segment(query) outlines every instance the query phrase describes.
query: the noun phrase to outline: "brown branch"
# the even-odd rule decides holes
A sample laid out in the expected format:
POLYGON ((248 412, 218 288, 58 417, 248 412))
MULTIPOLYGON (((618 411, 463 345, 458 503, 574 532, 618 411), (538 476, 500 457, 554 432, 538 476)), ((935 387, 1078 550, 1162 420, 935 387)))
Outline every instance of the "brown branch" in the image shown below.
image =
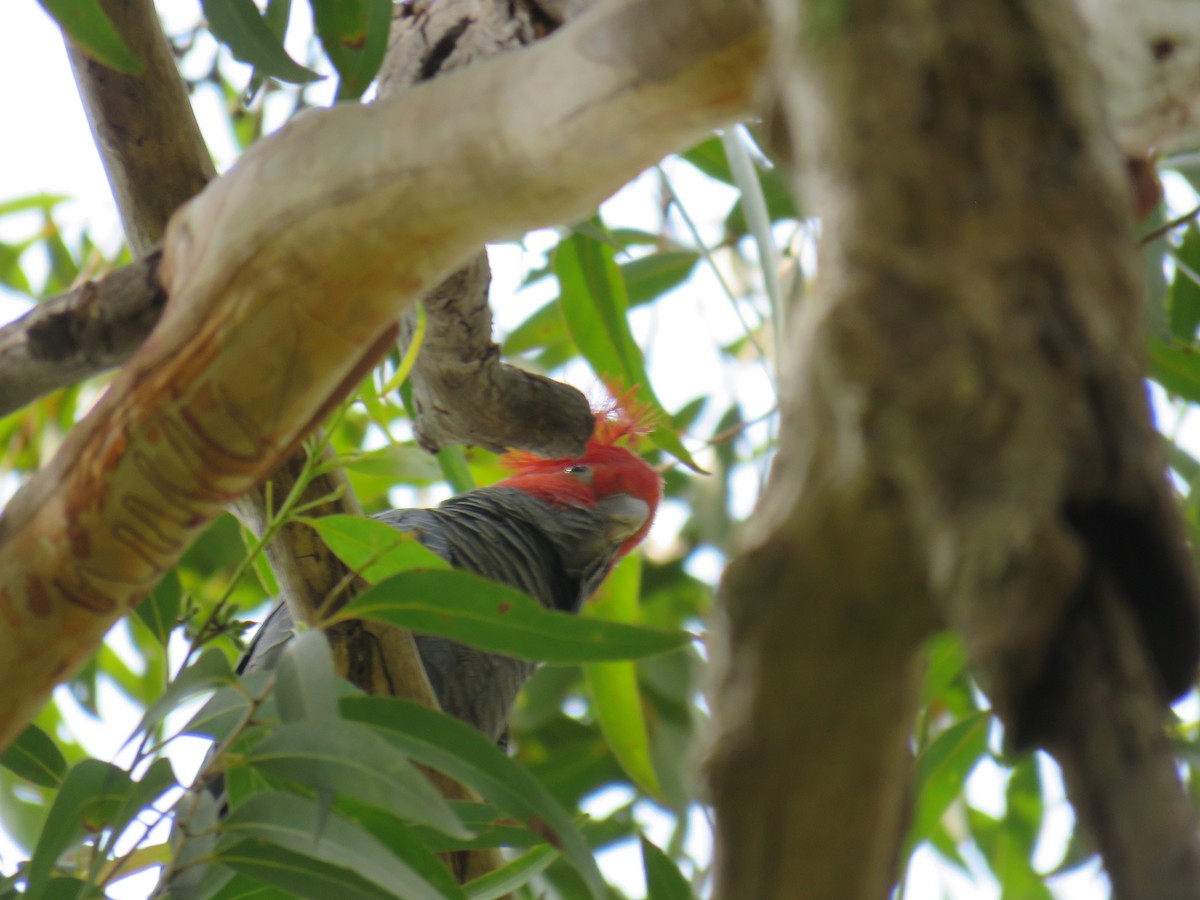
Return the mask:
MULTIPOLYGON (((586 398, 576 388, 501 362, 498 346, 492 341, 492 318, 489 303, 490 267, 483 247, 472 260, 428 293, 423 302, 427 314, 424 339, 410 378, 415 410, 415 432, 421 446, 431 453, 454 443, 478 445, 497 452, 515 448, 554 457, 579 455, 595 423, 586 398)), ((548 14, 538 3, 497 3, 490 0, 446 0, 430 5, 404 7, 394 24, 380 83, 380 97, 395 96, 417 84, 529 44, 558 23, 546 21, 548 14)), ((416 329, 416 310, 403 317, 399 343, 401 352, 407 352, 416 329)))
POLYGON ((156 278, 160 254, 155 254, 96 281, 88 281, 69 292, 42 303, 0 330, 0 416, 7 415, 46 393, 123 363, 140 344, 160 316, 166 297, 156 278))
POLYGON ((143 61, 145 68, 138 76, 126 75, 104 66, 67 41, 68 53, 87 117, 123 222, 126 237, 135 256, 145 256, 161 241, 169 218, 179 206, 199 192, 216 174, 193 113, 185 86, 178 73, 175 56, 163 32, 152 0, 102 0, 101 6, 133 53, 143 61))
POLYGON ((1176 762, 1164 730, 1156 675, 1148 665, 1138 625, 1119 589, 1110 583, 1100 587, 1097 615, 1082 616, 1070 623, 1062 638, 1060 719, 1048 747, 1062 765, 1066 789, 1080 819, 1096 838, 1116 897, 1126 900, 1192 900, 1200 895, 1200 841, 1195 810, 1180 782, 1176 762))

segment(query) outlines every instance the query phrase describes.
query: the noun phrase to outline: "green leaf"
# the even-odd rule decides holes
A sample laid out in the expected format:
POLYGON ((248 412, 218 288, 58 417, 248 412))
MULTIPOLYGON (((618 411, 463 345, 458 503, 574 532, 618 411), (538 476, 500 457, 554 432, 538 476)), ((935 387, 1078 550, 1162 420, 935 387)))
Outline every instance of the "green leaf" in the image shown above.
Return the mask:
POLYGON ((1200 402, 1200 356, 1187 348, 1176 348, 1154 338, 1149 338, 1148 344, 1151 378, 1169 392, 1191 402, 1200 402))
MULTIPOLYGON (((634 339, 627 320, 628 300, 625 286, 614 260, 614 248, 602 242, 579 234, 574 234, 560 242, 554 254, 554 269, 560 283, 559 304, 572 337, 588 362, 606 384, 646 388, 649 384, 641 352, 634 339)), ((655 401, 654 409, 662 409, 655 401)))
POLYGON ((153 761, 143 774, 141 778, 131 784, 119 807, 114 811, 108 823, 112 829, 107 848, 110 852, 120 836, 133 821, 138 814, 168 790, 179 785, 169 759, 160 758, 153 761))
POLYGON ((221 825, 225 836, 218 845, 216 856, 220 860, 224 847, 238 845, 243 841, 265 841, 300 855, 348 870, 391 895, 409 900, 443 900, 446 896, 463 897, 461 890, 450 895, 436 888, 363 828, 339 816, 327 817, 318 800, 278 791, 270 791, 253 795, 231 812, 221 825))
POLYGON ((0 755, 0 765, 33 783, 52 788, 59 788, 67 768, 66 760, 52 738, 34 724, 30 724, 21 733, 0 755))
POLYGON ((530 850, 499 868, 469 882, 465 887, 467 896, 475 900, 492 900, 506 896, 526 884, 535 876, 541 873, 560 856, 557 850, 548 846, 541 846, 530 850))
POLYGON ((394 624, 424 634, 444 636, 486 650, 523 659, 565 663, 635 659, 668 652, 686 644, 693 637, 684 631, 673 632, 601 621, 544 609, 536 601, 515 589, 461 570, 415 571, 397 575, 367 590, 333 617, 334 622, 357 618, 394 624))
POLYGON ((128 47, 115 27, 96 0, 39 0, 40 4, 59 24, 75 43, 101 63, 126 74, 137 75, 144 69, 144 64, 128 47))
MULTIPOLYGON (((628 661, 586 664, 583 668, 585 680, 597 721, 615 757, 640 790, 662 801, 662 790, 652 762, 648 729, 638 685, 636 664, 628 661)), ((637 553, 625 558, 612 572, 581 614, 605 621, 635 624, 638 619, 638 601, 641 579, 642 557, 637 553)))
POLYGON ((181 605, 182 591, 177 570, 172 567, 147 598, 137 605, 135 613, 151 632, 161 645, 165 647, 177 622, 181 605))
POLYGON ((691 900, 692 892, 686 879, 679 870, 674 861, 643 836, 640 840, 647 893, 647 897, 656 900, 691 900))
POLYGON ((244 762, 270 777, 277 777, 356 799, 366 804, 393 811, 412 822, 424 824, 456 837, 471 836, 444 799, 404 756, 371 729, 353 722, 341 721, 332 728, 329 722, 289 722, 274 728, 264 739, 245 752, 244 762))
POLYGON ((127 773, 114 765, 94 759, 86 759, 74 766, 65 777, 47 817, 28 868, 28 896, 42 896, 59 857, 74 842, 83 836, 85 827, 94 831, 105 824, 109 816, 131 792, 132 782, 127 773))
POLYGON ((332 727, 337 727, 337 679, 328 642, 323 632, 317 629, 306 629, 295 634, 284 651, 277 670, 275 698, 280 718, 285 722, 304 721, 329 722, 332 727))
MULTIPOLYGON (((435 846, 444 845, 456 849, 477 844, 479 836, 466 841, 447 837, 439 832, 422 826, 411 826, 392 813, 343 797, 336 800, 333 807, 339 815, 365 830, 427 882, 447 896, 459 898, 464 896, 461 886, 435 853, 435 846)), ((464 808, 479 804, 466 804, 460 801, 451 801, 449 805, 472 833, 480 830, 463 819, 464 808)))
POLYGON ((357 99, 367 88, 377 73, 385 53, 392 12, 392 0, 310 0, 316 32, 328 57, 339 74, 337 101, 357 99))
MULTIPOLYGON (((397 895, 376 886, 347 868, 318 860, 304 853, 299 853, 259 840, 245 840, 222 849, 214 859, 235 871, 284 891, 291 897, 332 898, 339 900, 393 900, 397 895)), ((237 894, 238 897, 258 895, 237 894)))
POLYGON ((1200 325, 1200 231, 1194 223, 1186 229, 1181 245, 1177 248, 1175 272, 1166 299, 1169 326, 1172 336, 1188 345, 1195 339, 1197 329, 1200 325))
POLYGON ((662 251, 638 258, 619 265, 628 294, 629 309, 657 298, 685 282, 692 273, 700 259, 699 254, 691 251, 662 251))
POLYGON ((338 558, 367 581, 374 584, 400 573, 416 569, 448 569, 448 564, 434 553, 418 543, 414 534, 401 531, 379 520, 339 514, 308 520, 338 558))
POLYGON ((964 718, 942 731, 918 754, 916 785, 918 802, 908 840, 908 847, 914 847, 926 839, 944 812, 959 795, 968 776, 987 751, 987 736, 991 713, 980 712, 964 718))
POLYGON ((587 844, 570 816, 540 782, 472 727, 443 713, 397 698, 351 695, 340 700, 343 717, 372 727, 412 758, 441 771, 478 792, 483 797, 520 821, 539 824, 539 833, 551 832, 563 853, 584 879, 596 900, 604 896, 603 882, 587 844))
POLYGON ((139 731, 149 733, 171 712, 185 700, 213 688, 236 683, 237 678, 223 652, 215 647, 204 651, 194 663, 182 671, 176 679, 171 682, 156 702, 147 709, 139 726, 139 731))
POLYGON ((319 80, 322 76, 294 61, 286 52, 279 39, 266 24, 252 0, 200 0, 213 34, 230 49, 235 58, 253 66, 258 73, 284 82, 303 83, 319 80))

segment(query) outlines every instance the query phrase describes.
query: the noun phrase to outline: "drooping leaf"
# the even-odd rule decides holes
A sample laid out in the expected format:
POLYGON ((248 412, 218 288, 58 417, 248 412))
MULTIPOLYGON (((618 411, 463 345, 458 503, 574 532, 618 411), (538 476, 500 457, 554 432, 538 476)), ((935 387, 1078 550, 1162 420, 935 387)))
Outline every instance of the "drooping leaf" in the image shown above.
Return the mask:
POLYGON ((641 351, 634 338, 628 322, 629 301, 625 284, 615 260, 615 250, 607 243, 576 233, 560 242, 554 254, 554 269, 560 284, 559 304, 569 332, 577 347, 602 381, 612 387, 634 390, 637 401, 657 415, 659 426, 651 437, 655 444, 695 470, 700 469, 676 434, 666 426, 669 418, 651 387, 641 351))
POLYGON ((399 625, 424 634, 441 635, 482 649, 524 659, 557 662, 581 662, 635 659, 668 652, 686 644, 692 638, 687 632, 672 632, 586 618, 546 609, 526 595, 514 589, 464 571, 410 571, 388 579, 370 588, 340 611, 332 621, 360 618, 399 625))
POLYGON ((465 887, 466 896, 474 900, 497 900, 524 886, 534 877, 542 872, 560 856, 559 852, 554 848, 544 845, 531 849, 497 869, 471 881, 465 887))
POLYGON ((305 83, 321 79, 319 74, 299 64, 289 56, 278 38, 268 26, 252 0, 200 0, 212 33, 226 45, 237 59, 254 67, 258 73, 284 82, 305 83))
POLYGON ((1176 252, 1176 267, 1167 296, 1168 320, 1172 337, 1188 345, 1193 341, 1200 323, 1200 228, 1191 223, 1186 230, 1181 244, 1176 252))
POLYGON ((165 647, 178 619, 182 598, 182 591, 177 571, 173 567, 163 578, 155 588, 135 609, 135 614, 146 626, 161 645, 165 647))
POLYGON ((48 814, 28 868, 28 896, 43 896, 59 856, 73 843, 83 836, 85 828, 95 830, 103 826, 132 790, 132 781, 125 771, 111 764, 86 758, 68 771, 48 814))
POLYGON ((416 541, 415 535, 401 531, 379 520, 339 514, 308 520, 339 559, 370 583, 377 583, 391 576, 414 569, 447 569, 449 564, 416 541))
POLYGON ((336 865, 260 840, 245 840, 223 848, 215 857, 216 861, 237 872, 281 890, 291 897, 327 897, 342 900, 405 900, 398 895, 375 885, 344 866, 336 865))
POLYGON ((982 711, 961 719, 936 736, 918 755, 916 784, 918 801, 907 844, 911 848, 926 839, 941 816, 959 794, 968 776, 987 751, 987 735, 991 714, 982 711))
POLYGON ((1200 354, 1185 348, 1178 348, 1167 344, 1154 338, 1150 338, 1148 344, 1151 378, 1169 392, 1193 403, 1200 402, 1200 354))
MULTIPOLYGON (((585 664, 583 670, 594 713, 615 757, 635 784, 645 792, 661 800, 661 787, 652 762, 648 729, 638 686, 636 663, 629 661, 585 664)), ((638 619, 637 608, 641 579, 641 555, 633 554, 624 559, 609 576, 581 614, 607 621, 635 624, 638 619)))
POLYGON ((278 665, 275 698, 280 718, 285 722, 309 721, 330 723, 331 727, 337 727, 337 681, 330 648, 323 632, 317 629, 307 629, 296 634, 286 647, 278 665))
POLYGON ((429 825, 455 837, 470 836, 445 800, 403 754, 368 727, 347 720, 335 723, 305 721, 281 724, 245 753, 244 762, 271 777, 280 778, 350 797, 367 804, 394 811, 413 822, 429 825))
POLYGON ((384 57, 392 12, 392 0, 310 0, 316 32, 328 57, 339 74, 337 101, 353 100, 360 97, 374 78, 384 57))
POLYGON ((657 900, 691 900, 692 894, 689 884, 672 859, 642 835, 640 839, 644 873, 648 897, 657 900))
POLYGON ((603 898, 603 882, 590 851, 570 816, 537 779, 502 752, 475 729, 454 718, 411 702, 392 698, 354 695, 342 698, 341 707, 343 717, 372 727, 412 758, 442 771, 476 791, 483 797, 522 822, 540 824, 538 829, 551 832, 557 845, 586 882, 594 898, 603 898))
POLYGON ((33 783, 52 788, 59 788, 67 768, 66 760, 52 738, 34 724, 30 724, 0 755, 0 765, 33 783))
POLYGON ((279 791, 255 794, 232 811, 222 824, 224 835, 217 849, 217 857, 221 859, 225 847, 241 845, 243 841, 264 841, 297 854, 348 870, 390 895, 410 900, 442 900, 447 897, 462 898, 461 890, 450 893, 435 887, 369 833, 352 822, 336 815, 326 818, 317 800, 279 791))
POLYGON ((97 60, 118 71, 132 75, 140 74, 145 64, 130 50, 97 0, 38 0, 44 9, 55 19, 72 40, 97 60))
POLYGON ((214 647, 205 650, 197 660, 181 672, 177 678, 171 682, 157 701, 147 709, 139 725, 139 731, 148 732, 154 729, 165 717, 185 700, 197 694, 217 687, 234 683, 236 678, 227 658, 221 650, 214 647))

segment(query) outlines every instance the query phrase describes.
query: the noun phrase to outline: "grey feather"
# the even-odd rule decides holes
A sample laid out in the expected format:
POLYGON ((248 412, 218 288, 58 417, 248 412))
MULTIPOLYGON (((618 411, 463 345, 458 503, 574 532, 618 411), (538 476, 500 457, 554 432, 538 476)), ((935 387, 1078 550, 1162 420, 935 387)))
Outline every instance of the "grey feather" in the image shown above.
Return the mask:
MULTIPOLYGON (((523 491, 509 487, 481 488, 452 498, 433 509, 392 510, 376 517, 416 537, 419 542, 453 566, 524 591, 548 608, 576 613, 589 596, 599 587, 621 547, 645 522, 650 510, 645 502, 624 493, 605 498, 592 508, 554 508, 523 491)), ((416 645, 441 708, 497 741, 504 732, 509 712, 520 688, 536 668, 533 664, 481 651, 444 638, 416 634, 416 645)), ((293 622, 285 605, 279 604, 270 612, 237 669, 242 674, 275 667, 293 632, 293 622)))

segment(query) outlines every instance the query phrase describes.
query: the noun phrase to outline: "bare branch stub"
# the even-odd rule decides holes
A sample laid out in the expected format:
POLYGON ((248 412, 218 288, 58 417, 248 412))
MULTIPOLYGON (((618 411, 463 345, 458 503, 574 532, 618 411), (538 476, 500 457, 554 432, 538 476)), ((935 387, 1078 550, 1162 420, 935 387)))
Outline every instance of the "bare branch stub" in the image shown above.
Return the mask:
POLYGON ((87 281, 67 293, 41 303, 21 317, 0 329, 0 416, 14 412, 40 396, 122 363, 140 345, 159 317, 167 298, 156 276, 160 255, 156 252, 97 281, 87 281))
MULTIPOLYGON (((593 420, 586 397, 573 387, 502 362, 498 347, 492 340, 492 319, 488 298, 491 271, 484 249, 478 255, 425 296, 426 332, 412 376, 418 442, 430 453, 452 444, 472 444, 498 452, 514 448, 554 457, 579 455, 592 432, 593 420)), ((529 44, 561 24, 539 4, 528 3, 503 4, 482 0, 447 0, 434 4, 404 6, 394 24, 380 85, 380 96, 392 95, 436 76, 529 44)), ((416 311, 410 311, 402 322, 400 349, 407 351, 416 328, 416 311)), ((576 14, 590 4, 574 3, 563 14, 576 14)))

